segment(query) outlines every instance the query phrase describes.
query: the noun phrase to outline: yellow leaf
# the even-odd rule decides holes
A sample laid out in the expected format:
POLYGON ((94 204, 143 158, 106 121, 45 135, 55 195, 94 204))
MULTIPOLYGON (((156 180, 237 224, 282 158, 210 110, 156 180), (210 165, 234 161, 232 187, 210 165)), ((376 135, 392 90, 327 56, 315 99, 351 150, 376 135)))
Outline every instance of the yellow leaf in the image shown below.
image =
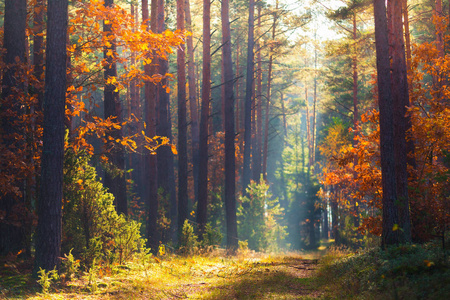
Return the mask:
POLYGON ((171 144, 171 149, 174 155, 177 155, 178 153, 175 145, 171 144))
POLYGON ((399 225, 398 224, 394 224, 393 227, 393 229, 391 230, 395 231, 400 229, 399 225))
POLYGON ((434 262, 428 260, 424 260, 425 265, 428 267, 434 266, 435 265, 434 262))

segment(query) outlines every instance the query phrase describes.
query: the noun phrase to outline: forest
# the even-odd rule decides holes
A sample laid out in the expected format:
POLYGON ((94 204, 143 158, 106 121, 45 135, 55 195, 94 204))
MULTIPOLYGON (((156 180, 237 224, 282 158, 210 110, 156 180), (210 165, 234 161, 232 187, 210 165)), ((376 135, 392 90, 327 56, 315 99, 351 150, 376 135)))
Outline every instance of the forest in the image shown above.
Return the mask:
POLYGON ((450 293, 450 4, 447 0, 218 0, 0 0, 0 299, 309 299, 445 299, 450 293))

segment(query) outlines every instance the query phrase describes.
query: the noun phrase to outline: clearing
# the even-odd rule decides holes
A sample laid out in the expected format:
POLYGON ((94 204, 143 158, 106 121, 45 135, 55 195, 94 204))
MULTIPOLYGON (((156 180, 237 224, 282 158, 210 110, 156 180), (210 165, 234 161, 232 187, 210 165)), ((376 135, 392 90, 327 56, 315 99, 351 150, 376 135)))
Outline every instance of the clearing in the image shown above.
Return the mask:
POLYGON ((21 266, 2 264, 0 283, 0 299, 312 299, 321 298, 322 294, 317 285, 314 276, 318 261, 318 255, 303 255, 296 253, 272 255, 249 253, 232 256, 220 255, 217 251, 213 254, 184 257, 168 255, 160 258, 155 257, 137 260, 126 264, 110 267, 100 267, 90 274, 85 273, 81 276, 65 282, 52 284, 48 294, 40 294, 41 288, 29 274, 30 269, 21 271, 21 266))

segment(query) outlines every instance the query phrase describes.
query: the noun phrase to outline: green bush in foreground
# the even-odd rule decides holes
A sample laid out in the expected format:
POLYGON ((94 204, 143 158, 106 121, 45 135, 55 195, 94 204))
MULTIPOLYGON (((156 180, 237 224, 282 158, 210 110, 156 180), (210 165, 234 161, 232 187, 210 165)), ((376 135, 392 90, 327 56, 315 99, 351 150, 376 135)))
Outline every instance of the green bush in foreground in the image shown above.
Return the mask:
POLYGON ((63 226, 62 253, 68 253, 72 250, 73 255, 82 259, 82 264, 86 270, 91 268, 95 262, 110 264, 117 263, 121 264, 125 261, 129 260, 141 244, 145 244, 140 235, 140 224, 117 213, 114 206, 114 196, 106 191, 98 177, 94 167, 89 164, 90 156, 81 154, 76 155, 68 150, 65 155, 64 170, 64 177, 63 226))
POLYGON ((369 250, 353 255, 334 250, 322 260, 322 267, 319 272, 319 279, 328 289, 331 297, 341 298, 374 299, 445 299, 450 293, 450 264, 449 253, 434 245, 401 245, 382 250, 378 248, 369 250))

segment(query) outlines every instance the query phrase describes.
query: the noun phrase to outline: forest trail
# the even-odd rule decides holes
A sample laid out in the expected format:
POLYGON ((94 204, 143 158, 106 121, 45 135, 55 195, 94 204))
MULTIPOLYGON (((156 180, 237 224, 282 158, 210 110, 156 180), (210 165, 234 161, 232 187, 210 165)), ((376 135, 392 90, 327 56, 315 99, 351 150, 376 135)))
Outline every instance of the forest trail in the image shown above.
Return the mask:
POLYGON ((250 253, 233 256, 216 255, 168 256, 157 258, 153 257, 146 262, 137 260, 122 266, 98 268, 90 283, 87 274, 63 283, 54 283, 47 294, 40 293, 40 288, 31 277, 17 274, 16 280, 13 275, 7 280, 0 278, 0 291, 0 299, 152 299, 314 299, 321 298, 323 294, 318 287, 315 272, 318 266, 318 255, 309 255, 305 256, 295 253, 272 255, 250 253))
POLYGON ((295 256, 286 256, 273 259, 266 261, 258 261, 248 262, 247 265, 225 268, 218 272, 221 266, 214 267, 202 277, 198 277, 199 282, 185 284, 166 293, 167 298, 161 299, 313 299, 320 298, 322 293, 314 287, 314 276, 318 261, 317 259, 305 259, 295 256))

